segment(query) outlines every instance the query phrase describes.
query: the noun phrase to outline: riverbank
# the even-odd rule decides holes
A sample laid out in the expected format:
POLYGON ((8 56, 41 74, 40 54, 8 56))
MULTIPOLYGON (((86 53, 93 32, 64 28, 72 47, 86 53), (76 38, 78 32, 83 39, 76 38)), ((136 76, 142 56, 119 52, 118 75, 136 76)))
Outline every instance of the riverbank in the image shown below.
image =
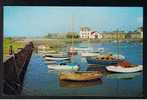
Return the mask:
POLYGON ((28 43, 24 42, 19 42, 18 40, 14 40, 10 38, 4 38, 3 45, 3 56, 5 57, 9 55, 9 47, 12 43, 13 48, 13 52, 16 53, 20 50, 18 49, 24 48, 24 46, 28 43))
MULTIPOLYGON (((45 46, 50 48, 50 50, 52 50, 57 51, 57 52, 61 50, 61 48, 69 46, 73 45, 72 44, 72 39, 70 38, 49 38, 51 39, 45 38, 28 38, 24 39, 16 40, 12 43, 13 45, 13 49, 15 53, 20 49, 24 47, 26 44, 27 43, 31 41, 32 41, 36 49, 39 45, 45 45, 45 46)), ((104 43, 117 42, 116 40, 108 39, 93 39, 89 40, 87 39, 83 39, 75 38, 77 39, 73 39, 73 44, 78 43, 90 43, 88 42, 93 43, 104 43)), ((9 47, 11 43, 11 39, 9 38, 4 38, 3 53, 4 57, 6 57, 9 53, 9 47)), ((136 42, 143 43, 143 40, 139 39, 122 39, 124 40, 119 40, 119 42, 128 42, 126 43, 136 42)))

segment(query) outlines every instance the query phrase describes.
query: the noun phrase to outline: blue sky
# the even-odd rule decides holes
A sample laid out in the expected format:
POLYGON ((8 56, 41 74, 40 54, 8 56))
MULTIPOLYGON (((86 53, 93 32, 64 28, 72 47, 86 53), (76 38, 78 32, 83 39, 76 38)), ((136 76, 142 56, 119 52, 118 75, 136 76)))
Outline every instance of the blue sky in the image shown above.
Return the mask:
POLYGON ((117 29, 127 31, 134 30, 138 27, 143 26, 143 8, 141 7, 58 7, 54 6, 50 7, 44 6, 32 6, 34 7, 28 6, 5 6, 4 9, 4 36, 25 36, 29 37, 34 36, 42 36, 47 34, 48 33, 64 32, 68 32, 71 31, 71 16, 73 16, 74 20, 73 26, 74 30, 74 31, 79 32, 81 26, 87 26, 91 28, 91 30, 103 32, 101 31, 112 31, 117 29))

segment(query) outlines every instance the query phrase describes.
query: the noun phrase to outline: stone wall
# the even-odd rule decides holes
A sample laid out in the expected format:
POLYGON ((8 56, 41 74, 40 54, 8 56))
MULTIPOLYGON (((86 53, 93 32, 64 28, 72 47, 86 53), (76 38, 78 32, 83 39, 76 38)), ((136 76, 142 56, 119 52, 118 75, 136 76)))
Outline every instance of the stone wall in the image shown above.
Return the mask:
POLYGON ((3 71, 3 76, 4 78, 3 81, 4 79, 3 84, 3 91, 4 95, 18 95, 20 94, 22 89, 24 76, 29 62, 33 51, 34 47, 32 42, 31 42, 28 44, 21 50, 17 53, 11 56, 10 57, 9 59, 4 62, 3 71))

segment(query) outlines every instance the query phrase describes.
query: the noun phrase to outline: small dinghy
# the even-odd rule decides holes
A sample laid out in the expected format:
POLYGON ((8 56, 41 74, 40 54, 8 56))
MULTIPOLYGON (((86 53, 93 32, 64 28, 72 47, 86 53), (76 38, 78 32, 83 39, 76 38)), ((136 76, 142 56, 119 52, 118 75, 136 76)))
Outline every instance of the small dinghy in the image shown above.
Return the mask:
POLYGON ((99 71, 75 71, 73 72, 61 72, 59 78, 60 80, 69 81, 78 81, 76 82, 81 81, 92 81, 100 79, 102 77, 102 73, 99 71))
POLYGON ((80 47, 78 48, 73 48, 77 51, 87 51, 91 50, 91 48, 85 47, 80 47))
POLYGON ((83 51, 80 55, 83 57, 88 57, 99 56, 101 54, 97 53, 87 52, 84 53, 83 51))
POLYGON ((57 70, 64 70, 62 71, 66 70, 64 71, 70 70, 77 71, 79 68, 79 66, 75 65, 48 65, 49 70, 50 69, 57 70))
POLYGON ((55 61, 44 61, 45 64, 54 64, 58 62, 55 61))
POLYGON ((108 66, 106 68, 107 70, 113 72, 127 73, 142 71, 143 70, 143 66, 142 65, 138 65, 130 64, 130 63, 126 61, 122 61, 118 63, 119 64, 108 66))
POLYGON ((52 60, 56 61, 63 60, 69 60, 69 58, 67 57, 60 57, 48 56, 49 57, 44 57, 45 60, 52 60))
POLYGON ((47 53, 49 54, 44 54, 43 57, 67 57, 65 53, 47 53))

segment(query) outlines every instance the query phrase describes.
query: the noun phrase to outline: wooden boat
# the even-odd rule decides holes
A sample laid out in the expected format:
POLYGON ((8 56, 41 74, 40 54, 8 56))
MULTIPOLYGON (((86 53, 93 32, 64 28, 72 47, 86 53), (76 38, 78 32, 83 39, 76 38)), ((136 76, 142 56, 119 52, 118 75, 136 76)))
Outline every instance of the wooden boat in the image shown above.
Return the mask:
POLYGON ((64 70, 62 71, 70 70, 77 71, 79 68, 79 66, 75 65, 48 65, 49 70, 50 69, 57 70, 64 70))
POLYGON ((99 79, 102 77, 102 73, 99 71, 76 71, 72 72, 61 72, 59 78, 60 80, 69 81, 91 81, 99 79))
POLYGON ((51 60, 55 61, 64 60, 69 60, 71 58, 65 57, 60 57, 48 56, 49 57, 44 57, 45 60, 51 60))
POLYGON ((124 60, 125 61, 120 61, 119 63, 115 65, 108 66, 105 68, 109 71, 114 72, 126 73, 135 72, 142 71, 143 70, 143 66, 141 65, 137 65, 131 64, 128 62, 124 60))
MULTIPOLYGON (((112 65, 116 64, 121 60, 123 60, 122 56, 121 58, 116 58, 114 55, 114 58, 112 54, 101 54, 101 55, 94 57, 86 57, 87 61, 88 64, 92 64, 105 65, 112 65)), ((118 57, 119 57, 119 56, 118 55, 118 57)))
POLYGON ((93 81, 82 82, 80 81, 81 82, 69 81, 64 81, 60 80, 59 83, 60 87, 69 88, 76 88, 89 87, 98 85, 102 84, 102 80, 100 79, 93 81))

